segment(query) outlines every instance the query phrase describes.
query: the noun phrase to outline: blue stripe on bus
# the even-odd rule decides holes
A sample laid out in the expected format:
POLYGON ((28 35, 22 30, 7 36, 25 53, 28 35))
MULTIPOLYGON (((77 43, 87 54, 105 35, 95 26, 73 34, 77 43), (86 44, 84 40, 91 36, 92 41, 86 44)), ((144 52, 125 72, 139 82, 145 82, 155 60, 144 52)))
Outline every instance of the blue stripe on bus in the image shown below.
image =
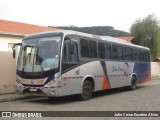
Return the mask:
POLYGON ((151 68, 150 63, 137 63, 139 62, 135 63, 133 71, 133 73, 136 73, 137 75, 138 83, 142 83, 145 79, 146 81, 146 79, 148 75, 149 73, 150 75, 151 70, 150 72, 151 68))

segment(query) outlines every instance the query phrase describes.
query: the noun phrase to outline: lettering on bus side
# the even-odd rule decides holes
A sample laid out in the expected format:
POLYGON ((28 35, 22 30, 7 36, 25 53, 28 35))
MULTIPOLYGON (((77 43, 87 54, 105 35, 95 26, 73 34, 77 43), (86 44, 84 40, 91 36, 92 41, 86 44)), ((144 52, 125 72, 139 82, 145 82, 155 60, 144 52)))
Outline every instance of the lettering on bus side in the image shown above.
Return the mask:
POLYGON ((129 67, 129 65, 126 61, 123 66, 124 67, 120 66, 117 66, 113 65, 112 68, 112 73, 115 73, 113 74, 118 73, 125 73, 123 74, 127 77, 130 72, 129 67))

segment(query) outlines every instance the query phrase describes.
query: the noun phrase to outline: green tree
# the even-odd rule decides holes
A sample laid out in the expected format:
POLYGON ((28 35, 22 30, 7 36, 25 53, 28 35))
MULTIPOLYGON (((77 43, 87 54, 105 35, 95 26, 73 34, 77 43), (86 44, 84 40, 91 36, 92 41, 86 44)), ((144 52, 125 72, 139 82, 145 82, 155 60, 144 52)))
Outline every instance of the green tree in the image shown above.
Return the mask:
POLYGON ((160 23, 158 19, 153 15, 149 15, 145 18, 141 19, 137 19, 132 25, 130 29, 130 34, 134 36, 134 40, 136 44, 143 46, 149 47, 151 51, 151 53, 152 59, 158 56, 160 56, 160 23))

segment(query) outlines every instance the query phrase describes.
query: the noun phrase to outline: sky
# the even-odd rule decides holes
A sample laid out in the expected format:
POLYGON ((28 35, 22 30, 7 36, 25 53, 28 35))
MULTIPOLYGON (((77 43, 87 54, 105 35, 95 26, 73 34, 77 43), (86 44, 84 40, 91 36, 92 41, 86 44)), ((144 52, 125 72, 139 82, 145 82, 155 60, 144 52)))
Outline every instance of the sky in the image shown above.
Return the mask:
POLYGON ((0 0, 0 19, 13 21, 32 24, 44 26, 72 26, 70 25, 82 27, 87 26, 107 26, 105 25, 113 26, 115 29, 129 32, 129 30, 132 24, 139 18, 143 18, 151 14, 154 14, 159 20, 160 18, 160 0, 0 0))

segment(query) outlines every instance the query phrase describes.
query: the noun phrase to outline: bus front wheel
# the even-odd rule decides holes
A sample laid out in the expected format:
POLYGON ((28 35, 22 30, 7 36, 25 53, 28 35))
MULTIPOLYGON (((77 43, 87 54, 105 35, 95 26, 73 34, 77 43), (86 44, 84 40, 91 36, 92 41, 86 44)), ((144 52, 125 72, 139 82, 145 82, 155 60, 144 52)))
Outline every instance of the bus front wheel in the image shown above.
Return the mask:
POLYGON ((132 76, 131 80, 131 84, 129 88, 131 90, 135 90, 137 87, 137 81, 136 76, 132 76))
POLYGON ((81 96, 80 94, 80 99, 84 101, 90 99, 92 96, 92 91, 93 87, 91 82, 89 80, 85 80, 83 84, 82 91, 81 96))

